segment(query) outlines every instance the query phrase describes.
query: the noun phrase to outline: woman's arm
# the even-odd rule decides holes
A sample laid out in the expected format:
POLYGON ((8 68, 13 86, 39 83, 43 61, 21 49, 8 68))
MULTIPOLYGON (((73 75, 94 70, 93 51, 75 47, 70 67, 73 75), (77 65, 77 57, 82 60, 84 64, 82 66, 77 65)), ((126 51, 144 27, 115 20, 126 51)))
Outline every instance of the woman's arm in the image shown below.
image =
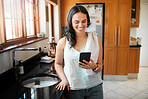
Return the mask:
POLYGON ((94 69, 95 72, 99 72, 102 71, 102 44, 100 38, 98 37, 99 46, 100 46, 98 58, 97 64, 98 66, 99 67, 94 69))
POLYGON ((63 62, 64 54, 64 49, 66 41, 66 40, 65 36, 64 38, 60 39, 57 45, 56 50, 55 64, 55 68, 57 73, 61 80, 61 81, 57 86, 58 89, 60 90, 64 90, 66 86, 67 86, 67 87, 69 91, 69 85, 66 77, 64 73, 63 67, 65 66, 63 66, 64 60, 63 62))

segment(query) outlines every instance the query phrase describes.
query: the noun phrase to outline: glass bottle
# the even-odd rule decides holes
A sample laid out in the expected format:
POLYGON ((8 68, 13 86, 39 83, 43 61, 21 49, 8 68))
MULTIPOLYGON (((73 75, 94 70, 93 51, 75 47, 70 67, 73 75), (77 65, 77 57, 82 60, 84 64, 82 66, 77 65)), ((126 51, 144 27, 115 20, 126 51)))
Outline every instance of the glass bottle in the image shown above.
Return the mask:
POLYGON ((43 50, 44 55, 46 56, 47 55, 48 57, 48 52, 47 47, 44 47, 43 50))

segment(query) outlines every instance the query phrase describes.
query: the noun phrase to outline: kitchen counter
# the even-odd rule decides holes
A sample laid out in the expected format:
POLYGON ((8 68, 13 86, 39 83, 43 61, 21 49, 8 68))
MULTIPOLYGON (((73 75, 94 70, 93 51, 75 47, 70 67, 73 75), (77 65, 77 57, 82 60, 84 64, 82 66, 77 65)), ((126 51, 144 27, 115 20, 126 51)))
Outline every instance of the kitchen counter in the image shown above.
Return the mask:
MULTIPOLYGON (((32 92, 26 88, 21 86, 20 87, 19 81, 22 81, 20 80, 31 75, 39 74, 42 73, 46 73, 50 74, 51 73, 55 73, 54 68, 53 70, 54 65, 52 64, 54 64, 54 60, 49 63, 40 63, 40 61, 38 58, 35 63, 37 63, 33 66, 31 63, 27 68, 32 66, 33 67, 35 67, 30 70, 31 71, 25 71, 28 72, 23 75, 20 75, 18 76, 19 78, 18 82, 14 80, 9 80, 9 77, 10 76, 11 76, 12 75, 15 75, 14 72, 15 74, 14 70, 12 69, 13 72, 11 72, 11 74, 9 73, 6 73, 2 75, 0 75, 0 77, 3 77, 5 79, 6 76, 8 79, 4 80, 2 80, 4 81, 0 83, 4 85, 1 85, 0 94, 0 99, 23 99, 28 96, 24 96, 29 94, 30 96, 28 97, 32 97, 32 92)), ((12 77, 10 77, 11 79, 12 77)), ((27 97, 26 99, 28 99, 27 97)))
POLYGON ((130 45, 130 47, 143 47, 140 45, 130 45))

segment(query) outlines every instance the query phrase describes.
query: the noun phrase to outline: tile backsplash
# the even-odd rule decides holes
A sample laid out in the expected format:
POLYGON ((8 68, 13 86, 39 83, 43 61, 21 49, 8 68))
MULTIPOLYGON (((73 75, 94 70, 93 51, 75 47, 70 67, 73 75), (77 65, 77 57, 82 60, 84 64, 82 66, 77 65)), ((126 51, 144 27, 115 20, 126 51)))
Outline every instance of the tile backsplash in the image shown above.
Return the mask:
POLYGON ((137 37, 137 28, 131 28, 130 31, 130 37, 138 38, 137 37))

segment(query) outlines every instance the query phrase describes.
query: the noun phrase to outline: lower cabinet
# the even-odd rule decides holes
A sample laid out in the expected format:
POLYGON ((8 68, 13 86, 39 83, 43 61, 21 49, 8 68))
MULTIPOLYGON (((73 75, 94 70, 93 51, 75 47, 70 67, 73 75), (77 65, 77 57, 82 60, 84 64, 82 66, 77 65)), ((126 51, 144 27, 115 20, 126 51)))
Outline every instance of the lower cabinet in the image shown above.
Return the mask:
POLYGON ((116 52, 117 48, 105 48, 104 51, 104 75, 115 75, 116 73, 116 52))
POLYGON ((129 48, 118 48, 117 53, 116 66, 116 75, 128 75, 128 70, 127 67, 128 69, 129 55, 129 48))
POLYGON ((128 65, 129 57, 128 58, 129 52, 129 48, 105 48, 104 57, 104 75, 128 75, 128 68, 127 70, 128 65))
POLYGON ((128 73, 139 73, 139 68, 140 54, 140 47, 131 47, 129 51, 129 60, 128 73))

